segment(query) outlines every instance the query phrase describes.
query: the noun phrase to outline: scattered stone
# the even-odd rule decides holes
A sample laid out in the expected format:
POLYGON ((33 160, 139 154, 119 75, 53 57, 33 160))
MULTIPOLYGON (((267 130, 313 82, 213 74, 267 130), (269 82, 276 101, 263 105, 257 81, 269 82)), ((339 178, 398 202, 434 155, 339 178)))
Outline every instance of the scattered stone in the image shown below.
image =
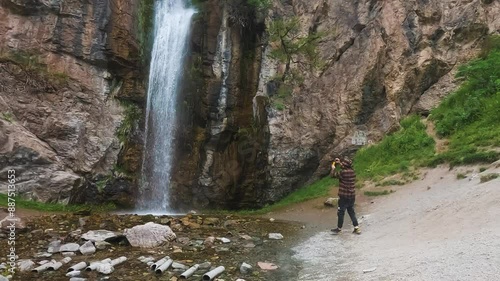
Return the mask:
POLYGON ((103 241, 97 241, 99 242, 95 242, 95 247, 100 250, 104 250, 108 247, 112 245, 111 244, 107 242, 103 241))
POLYGON ((245 240, 252 240, 252 237, 248 235, 240 235, 241 238, 245 240))
POLYGON ((116 238, 118 235, 114 232, 106 230, 91 230, 84 234, 83 234, 81 238, 95 243, 96 242, 101 242, 111 238, 116 238))
POLYGON ((219 238, 216 239, 218 240, 225 244, 230 243, 231 241, 230 239, 223 237, 219 238))
POLYGON ((209 237, 207 237, 203 243, 206 247, 212 247, 215 241, 215 237, 211 236, 209 237))
POLYGON ((47 260, 41 260, 43 261, 39 261, 38 264, 41 265, 45 264, 51 261, 47 260))
POLYGON ((169 281, 178 281, 178 278, 174 276, 170 278, 169 281))
POLYGON ((40 252, 36 254, 32 257, 37 258, 47 258, 52 256, 52 254, 50 253, 44 252, 40 252))
POLYGON ((170 223, 171 223, 169 218, 161 218, 159 222, 160 222, 160 224, 166 225, 170 225, 170 223))
POLYGON ((284 238, 282 234, 278 233, 269 233, 268 238, 271 239, 276 240, 280 240, 284 238))
POLYGON ((189 244, 190 240, 188 237, 180 237, 182 238, 177 238, 177 241, 180 243, 185 245, 189 244))
POLYGON ((363 273, 367 273, 372 272, 376 270, 376 267, 374 267, 372 268, 363 270, 363 273))
POLYGON ((235 281, 246 281, 246 280, 239 278, 235 281))
POLYGON ((274 270, 278 268, 278 266, 272 263, 260 262, 257 263, 259 267, 263 270, 274 270))
POLYGON ((87 279, 85 278, 73 277, 68 281, 87 281, 87 279))
POLYGON ((159 246, 166 242, 172 241, 176 239, 176 236, 169 226, 158 224, 151 222, 149 222, 143 225, 138 225, 124 231, 124 235, 132 246, 135 247, 150 248, 159 246))
POLYGON ((11 228, 15 227, 16 234, 17 233, 21 233, 27 231, 27 228, 25 223, 21 218, 14 216, 7 215, 5 218, 0 221, 0 228, 1 232, 8 233, 10 233, 11 228), (12 225, 13 222, 13 227, 12 225))
POLYGON ((324 203, 324 205, 330 207, 334 207, 338 206, 338 202, 339 198, 328 198, 324 203))
POLYGON ((109 274, 110 274, 114 271, 114 267, 109 263, 101 263, 97 268, 97 272, 108 275, 109 274))
POLYGON ((79 239, 81 237, 82 231, 81 229, 76 229, 78 230, 72 231, 70 232, 70 236, 75 239, 79 239))
POLYGON ((171 266, 172 268, 177 269, 187 270, 189 267, 183 264, 177 262, 173 262, 171 266))
POLYGON ((61 251, 59 252, 74 252, 79 250, 80 246, 79 244, 75 243, 66 243, 68 244, 61 245, 59 250, 61 251))
POLYGON ((79 225, 80 227, 84 227, 86 223, 87 218, 85 218, 81 217, 80 219, 79 217, 79 225))
POLYGON ((90 241, 86 241, 81 247, 80 245, 79 251, 80 251, 82 255, 90 255, 95 253, 96 252, 96 248, 92 242, 90 241))
POLYGON ((41 234, 43 233, 43 229, 38 229, 34 230, 30 232, 32 235, 36 235, 41 234))
POLYGON ((239 224, 238 223, 238 221, 236 220, 228 220, 224 222, 224 226, 225 228, 239 224))
POLYGON ((216 252, 229 252, 230 250, 229 248, 225 247, 218 247, 217 249, 216 247, 216 252))
POLYGON ((203 220, 203 224, 206 225, 216 225, 220 223, 220 219, 218 218, 206 218, 203 220))
POLYGON ((182 253, 183 252, 182 248, 181 248, 177 246, 172 247, 174 248, 173 253, 182 253))
POLYGON ((151 257, 153 256, 146 257, 142 256, 138 258, 138 260, 144 263, 149 263, 147 262, 155 261, 155 258, 151 257))
POLYGON ((243 262, 240 267, 240 272, 243 274, 249 274, 251 272, 253 267, 251 265, 244 262, 243 262))
POLYGON ((255 244, 250 242, 251 243, 244 244, 243 247, 246 248, 254 248, 257 246, 255 244))
POLYGON ((274 218, 270 218, 269 220, 270 222, 274 222, 276 220, 274 218))
POLYGON ((76 256, 75 252, 64 252, 61 254, 65 257, 69 257, 76 256))
POLYGON ((203 270, 207 270, 210 269, 212 264, 210 263, 212 262, 205 262, 200 264, 199 265, 199 269, 203 270))
POLYGON ((197 212, 193 210, 189 211, 188 214, 192 214, 190 215, 195 214, 197 213, 197 212))
POLYGON ((34 266, 35 264, 32 260, 26 259, 24 260, 19 260, 17 264, 18 264, 18 269, 22 272, 26 271, 30 271, 34 266))
POLYGON ((306 227, 307 226, 303 225, 302 224, 301 229, 305 229, 306 227))
POLYGON ((49 243, 47 252, 50 253, 56 253, 60 251, 61 244, 61 240, 56 240, 49 243))

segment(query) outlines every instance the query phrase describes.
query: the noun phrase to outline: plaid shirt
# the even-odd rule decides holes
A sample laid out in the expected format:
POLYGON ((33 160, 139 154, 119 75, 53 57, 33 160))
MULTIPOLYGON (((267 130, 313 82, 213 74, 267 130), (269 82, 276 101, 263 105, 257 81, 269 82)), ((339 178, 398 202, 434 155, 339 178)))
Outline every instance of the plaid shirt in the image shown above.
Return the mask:
POLYGON ((354 199, 355 197, 355 186, 356 176, 354 170, 350 168, 345 168, 347 169, 343 169, 340 171, 332 171, 331 176, 339 179, 339 190, 338 194, 339 198, 343 198, 354 199))

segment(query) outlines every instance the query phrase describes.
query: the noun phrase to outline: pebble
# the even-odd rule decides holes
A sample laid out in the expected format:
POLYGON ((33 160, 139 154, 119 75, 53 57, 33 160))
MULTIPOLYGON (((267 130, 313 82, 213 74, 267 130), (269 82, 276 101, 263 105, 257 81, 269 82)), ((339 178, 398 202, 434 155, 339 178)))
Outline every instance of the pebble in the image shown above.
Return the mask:
POLYGON ((56 253, 60 251, 61 244, 61 240, 56 240, 49 243, 47 252, 50 253, 56 253))
POLYGON ((111 244, 107 242, 103 241, 99 241, 95 242, 95 247, 100 250, 104 250, 109 246, 111 246, 111 244))
POLYGON ((212 265, 211 262, 205 262, 200 264, 199 265, 199 269, 206 270, 210 269, 212 265))
POLYGON ((91 241, 87 241, 81 246, 80 246, 79 250, 82 254, 83 255, 90 255, 95 253, 96 252, 96 248, 92 242, 91 241))
POLYGON ((62 256, 68 257, 71 257, 76 255, 75 252, 64 252, 63 251, 62 256))
POLYGON ((69 272, 65 275, 68 277, 76 277, 80 275, 81 275, 81 271, 73 271, 69 272))
POLYGON ((35 264, 32 260, 26 259, 28 260, 19 260, 18 263, 18 267, 21 272, 28 271, 32 269, 35 264))
POLYGON ((155 258, 151 257, 153 256, 146 257, 142 256, 138 258, 138 260, 144 263, 148 263, 156 260, 155 259, 155 258))
POLYGON ((225 244, 228 243, 232 242, 231 241, 230 239, 223 237, 221 238, 217 238, 217 240, 218 240, 225 244))
POLYGON ((240 267, 240 271, 242 274, 246 274, 250 273, 253 267, 251 265, 244 262, 243 262, 240 267))
POLYGON ((276 240, 280 240, 284 238, 282 234, 278 233, 269 233, 268 238, 271 239, 276 240))
POLYGON ((241 238, 245 240, 252 240, 252 237, 248 235, 240 235, 241 238))
POLYGON ((367 273, 372 272, 376 270, 376 267, 374 267, 372 268, 363 270, 363 273, 367 273))
POLYGON ((176 269, 180 269, 187 270, 189 267, 183 264, 177 262, 173 262, 171 266, 172 268, 176 269))
POLYGON ((80 246, 79 244, 75 243, 69 243, 62 245, 59 250, 61 251, 59 252, 74 252, 79 250, 80 246))

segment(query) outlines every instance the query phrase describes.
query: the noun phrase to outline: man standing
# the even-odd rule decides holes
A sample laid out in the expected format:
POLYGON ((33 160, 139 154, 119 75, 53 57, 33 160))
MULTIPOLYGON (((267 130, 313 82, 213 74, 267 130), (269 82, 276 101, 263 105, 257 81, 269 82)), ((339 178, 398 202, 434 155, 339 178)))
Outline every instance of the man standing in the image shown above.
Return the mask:
POLYGON ((331 230, 335 234, 340 233, 343 225, 345 213, 346 209, 352 221, 354 228, 353 233, 357 234, 361 234, 360 228, 359 228, 354 209, 355 197, 355 186, 356 176, 354 171, 352 167, 352 161, 347 158, 341 161, 337 157, 334 163, 332 163, 331 176, 339 179, 339 190, 338 194, 339 198, 338 205, 338 221, 337 228, 331 230), (336 170, 336 164, 339 164, 341 168, 340 171, 336 170))

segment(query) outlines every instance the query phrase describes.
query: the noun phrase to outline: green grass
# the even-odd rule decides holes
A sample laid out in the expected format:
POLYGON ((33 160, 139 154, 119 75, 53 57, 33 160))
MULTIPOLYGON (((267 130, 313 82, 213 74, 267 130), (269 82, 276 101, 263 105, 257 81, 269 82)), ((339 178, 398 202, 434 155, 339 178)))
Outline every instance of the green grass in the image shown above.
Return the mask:
POLYGON ((380 186, 385 186, 398 185, 402 185, 406 184, 406 182, 398 180, 387 180, 385 181, 384 181, 378 184, 375 185, 380 186))
MULTIPOLYGON (((106 212, 111 211, 117 209, 113 204, 99 205, 66 205, 58 203, 45 203, 27 200, 17 197, 15 198, 16 208, 35 210, 49 212, 74 212, 86 210, 91 210, 95 212, 106 212)), ((8 199, 7 194, 0 194, 0 206, 7 207, 8 199)))
POLYGON ((488 169, 485 167, 480 167, 479 170, 480 173, 485 171, 488 169))
POLYGON ((384 190, 382 191, 365 191, 364 194, 365 196, 376 197, 374 196, 379 196, 388 195, 395 192, 396 191, 390 190, 384 190))
POLYGON ((464 179, 468 177, 466 175, 462 173, 458 173, 456 176, 456 178, 460 180, 460 179, 464 179))
POLYGON ((0 117, 6 121, 10 123, 12 123, 13 119, 13 117, 12 113, 8 112, 3 112, 0 117))
POLYGON ((331 188, 338 185, 338 180, 332 178, 328 176, 309 185, 301 188, 290 194, 281 200, 273 204, 257 210, 243 210, 235 212, 231 212, 232 214, 247 215, 258 215, 267 213, 287 206, 293 204, 302 202, 321 197, 327 196, 330 192, 331 188))
POLYGON ((500 177, 500 174, 496 173, 489 173, 491 174, 487 174, 480 177, 480 181, 481 183, 490 181, 499 177, 500 177))
POLYGON ((489 148, 500 146, 500 115, 497 110, 500 106, 500 36, 494 36, 485 44, 488 48, 481 57, 459 68, 457 77, 465 80, 459 89, 445 98, 441 104, 431 112, 430 118, 435 122, 437 132, 439 136, 449 138, 449 150, 433 158, 427 163, 431 166, 447 162, 453 166, 458 165, 482 163, 490 163, 499 159, 500 153, 489 148))
POLYGON ((387 136, 378 144, 360 149, 356 154, 354 160, 354 167, 360 180, 372 179, 378 176, 388 176, 400 172, 404 172, 408 171, 410 166, 422 163, 423 162, 434 155, 435 142, 426 132, 426 126, 421 122, 420 117, 414 115, 408 117, 401 121, 401 129, 393 134, 387 136))

